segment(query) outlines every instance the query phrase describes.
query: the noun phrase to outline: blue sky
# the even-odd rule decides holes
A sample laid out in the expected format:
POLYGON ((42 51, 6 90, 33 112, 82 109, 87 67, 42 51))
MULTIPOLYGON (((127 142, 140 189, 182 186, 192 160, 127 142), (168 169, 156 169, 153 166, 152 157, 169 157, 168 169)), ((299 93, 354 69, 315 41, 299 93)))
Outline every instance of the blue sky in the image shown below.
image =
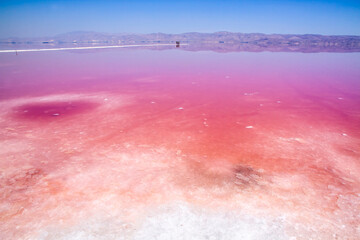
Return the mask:
POLYGON ((354 35, 360 35, 360 1, 324 1, 318 0, 310 1, 306 0, 298 1, 231 0, 213 1, 196 0, 166 1, 157 0, 151 1, 113 1, 109 0, 91 1, 64 0, 60 1, 13 1, 0 1, 0 37, 25 37, 52 36, 56 34, 79 30, 115 33, 145 33, 160 32, 171 33, 228 31, 250 33, 256 32, 269 33, 280 33, 354 35))

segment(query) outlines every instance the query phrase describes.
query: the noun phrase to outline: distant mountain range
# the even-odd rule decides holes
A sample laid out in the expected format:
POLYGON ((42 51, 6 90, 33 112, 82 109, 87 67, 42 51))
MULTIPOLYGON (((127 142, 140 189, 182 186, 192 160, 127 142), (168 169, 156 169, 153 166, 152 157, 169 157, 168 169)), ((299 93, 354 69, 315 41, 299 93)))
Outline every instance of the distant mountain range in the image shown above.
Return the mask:
MULTIPOLYGON (((217 32, 213 33, 199 33, 195 32, 179 34, 154 33, 150 34, 112 34, 93 32, 78 31, 58 35, 51 37, 27 38, 8 38, 0 40, 0 45, 1 49, 39 48, 63 47, 86 46, 115 45, 138 44, 171 43, 175 44, 178 41, 182 50, 197 51, 207 50, 221 52, 231 52, 242 51, 259 52, 263 51, 282 52, 360 52, 360 36, 330 36, 310 34, 299 35, 291 34, 272 34, 250 33, 217 32)), ((174 48, 172 46, 155 47, 153 48, 160 49, 174 48)))

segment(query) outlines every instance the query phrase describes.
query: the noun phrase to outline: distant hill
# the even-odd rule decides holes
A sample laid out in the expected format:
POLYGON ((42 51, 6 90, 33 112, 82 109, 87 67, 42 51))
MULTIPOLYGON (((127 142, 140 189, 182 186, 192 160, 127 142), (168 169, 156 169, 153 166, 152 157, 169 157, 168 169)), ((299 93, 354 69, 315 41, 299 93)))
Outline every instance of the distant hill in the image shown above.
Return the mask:
POLYGON ((1 46, 10 49, 17 48, 40 47, 38 48, 77 46, 117 45, 132 44, 175 43, 177 41, 188 44, 180 47, 183 49, 192 51, 209 50, 221 52, 244 51, 273 51, 296 52, 360 52, 360 36, 330 36, 310 34, 299 35, 293 34, 277 34, 245 33, 220 32, 210 33, 201 33, 195 32, 179 34, 151 33, 153 34, 114 34, 94 32, 77 31, 58 35, 52 37, 32 38, 8 38, 0 40, 1 46))

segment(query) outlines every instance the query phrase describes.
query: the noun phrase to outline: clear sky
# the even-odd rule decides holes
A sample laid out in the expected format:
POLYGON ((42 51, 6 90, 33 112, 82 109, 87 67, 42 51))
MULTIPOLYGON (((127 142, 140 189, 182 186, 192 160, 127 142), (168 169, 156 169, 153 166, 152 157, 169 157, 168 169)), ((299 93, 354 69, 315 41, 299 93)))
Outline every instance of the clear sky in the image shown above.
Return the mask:
POLYGON ((256 32, 269 33, 295 33, 302 34, 309 33, 313 34, 360 35, 360 0, 328 0, 302 0, 294 1, 274 0, 223 0, 219 1, 209 0, 170 0, 166 1, 156 0, 132 0, 121 0, 117 1, 105 0, 94 1, 62 0, 48 1, 32 0, 16 1, 9 0, 0 2, 0 38, 9 37, 25 37, 52 36, 56 34, 79 30, 115 33, 147 33, 158 32, 171 33, 228 31, 250 33, 256 32))

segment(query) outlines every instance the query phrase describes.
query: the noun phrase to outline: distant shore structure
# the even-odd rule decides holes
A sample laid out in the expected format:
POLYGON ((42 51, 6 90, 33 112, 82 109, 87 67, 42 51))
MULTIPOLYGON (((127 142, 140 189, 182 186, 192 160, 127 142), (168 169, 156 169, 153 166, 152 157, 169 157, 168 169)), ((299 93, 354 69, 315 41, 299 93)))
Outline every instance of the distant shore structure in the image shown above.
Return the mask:
POLYGON ((180 47, 180 41, 176 41, 176 47, 180 47))

